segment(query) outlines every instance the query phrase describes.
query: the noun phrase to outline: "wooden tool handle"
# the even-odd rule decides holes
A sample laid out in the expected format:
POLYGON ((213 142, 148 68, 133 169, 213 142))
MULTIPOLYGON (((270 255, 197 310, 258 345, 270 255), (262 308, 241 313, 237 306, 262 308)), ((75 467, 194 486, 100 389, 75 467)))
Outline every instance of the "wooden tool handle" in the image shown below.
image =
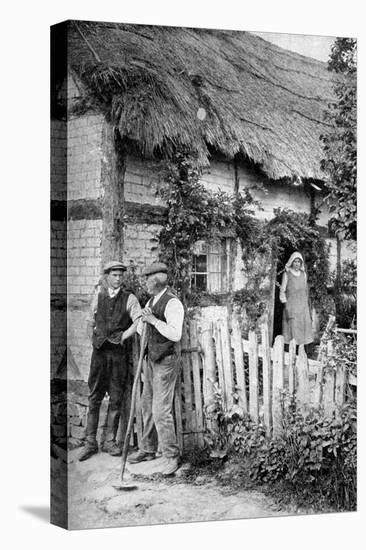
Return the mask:
POLYGON ((121 459, 121 470, 120 477, 122 482, 123 478, 127 456, 130 436, 134 418, 137 391, 138 385, 138 381, 141 374, 145 349, 146 345, 147 335, 147 325, 148 324, 144 323, 141 337, 140 346, 140 352, 138 364, 134 378, 131 397, 131 403, 129 417, 123 447, 121 459))

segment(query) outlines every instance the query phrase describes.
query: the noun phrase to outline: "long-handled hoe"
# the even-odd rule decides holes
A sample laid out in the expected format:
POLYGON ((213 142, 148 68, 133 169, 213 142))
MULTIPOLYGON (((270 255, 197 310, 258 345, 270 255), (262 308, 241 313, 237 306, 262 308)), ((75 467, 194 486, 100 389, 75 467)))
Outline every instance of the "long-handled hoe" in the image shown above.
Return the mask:
POLYGON ((130 491, 138 488, 137 485, 129 483, 123 480, 125 469, 128 450, 131 431, 133 423, 135 408, 138 383, 142 369, 144 353, 146 345, 147 333, 147 328, 146 323, 144 323, 141 337, 140 348, 140 352, 138 364, 135 374, 131 398, 131 404, 127 428, 124 441, 121 459, 121 467, 119 483, 113 484, 114 488, 121 491, 130 491))

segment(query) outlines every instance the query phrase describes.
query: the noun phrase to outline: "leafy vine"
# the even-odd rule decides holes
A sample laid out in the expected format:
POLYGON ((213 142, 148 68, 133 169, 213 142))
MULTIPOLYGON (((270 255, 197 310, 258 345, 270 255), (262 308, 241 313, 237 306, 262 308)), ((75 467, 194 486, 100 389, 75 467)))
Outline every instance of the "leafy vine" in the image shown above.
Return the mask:
POLYGON ((284 255, 299 250, 304 256, 308 272, 308 280, 311 298, 317 309, 326 319, 332 307, 328 294, 329 275, 328 248, 315 223, 314 214, 298 213, 285 209, 275 209, 273 218, 269 221, 262 221, 255 217, 254 207, 260 206, 253 198, 249 190, 234 195, 230 195, 221 191, 211 192, 201 183, 202 171, 189 151, 180 151, 164 164, 160 179, 166 183, 159 191, 167 206, 167 212, 164 226, 159 235, 161 253, 159 257, 170 265, 170 282, 178 292, 186 306, 200 305, 200 296, 191 289, 192 260, 197 241, 213 242, 228 234, 240 242, 246 282, 244 288, 231 294, 232 302, 245 311, 250 327, 254 327, 268 306, 271 290, 271 278, 272 268, 278 260, 278 270, 284 267, 284 255))

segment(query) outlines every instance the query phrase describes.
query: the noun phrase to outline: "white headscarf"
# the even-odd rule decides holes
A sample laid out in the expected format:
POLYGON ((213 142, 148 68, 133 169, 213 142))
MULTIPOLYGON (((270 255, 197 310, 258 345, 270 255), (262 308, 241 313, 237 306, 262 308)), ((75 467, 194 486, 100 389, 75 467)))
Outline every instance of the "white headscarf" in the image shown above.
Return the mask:
POLYGON ((301 253, 297 252, 294 252, 290 257, 287 262, 285 266, 285 269, 287 273, 290 269, 295 259, 299 259, 301 260, 301 264, 300 269, 304 273, 305 279, 306 281, 306 277, 305 266, 304 261, 302 256, 301 253))

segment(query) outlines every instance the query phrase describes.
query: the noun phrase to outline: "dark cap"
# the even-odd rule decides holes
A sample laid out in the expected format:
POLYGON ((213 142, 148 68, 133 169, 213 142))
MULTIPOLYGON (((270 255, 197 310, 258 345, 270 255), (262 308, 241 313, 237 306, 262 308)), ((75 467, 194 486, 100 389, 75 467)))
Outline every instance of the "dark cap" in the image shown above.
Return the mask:
POLYGON ((143 269, 142 274, 144 276, 148 276, 157 273, 167 273, 168 269, 167 265, 163 263, 157 262, 150 265, 143 269))
POLYGON ((105 264, 104 269, 103 268, 104 273, 107 273, 113 269, 118 270, 126 271, 126 266, 120 262, 118 261, 110 261, 105 264))

